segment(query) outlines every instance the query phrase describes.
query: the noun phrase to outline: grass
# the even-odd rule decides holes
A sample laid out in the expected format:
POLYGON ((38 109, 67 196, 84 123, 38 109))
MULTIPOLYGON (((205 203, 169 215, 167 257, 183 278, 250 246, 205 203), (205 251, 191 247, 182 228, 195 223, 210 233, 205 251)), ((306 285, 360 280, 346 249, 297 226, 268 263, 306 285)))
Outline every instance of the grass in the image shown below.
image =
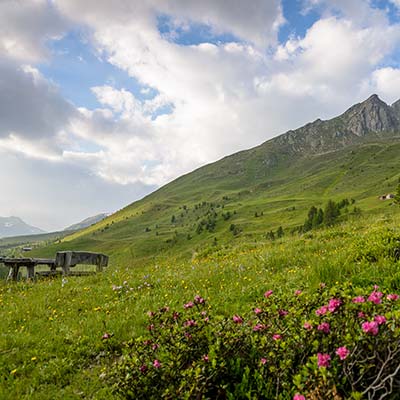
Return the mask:
POLYGON ((332 228, 313 231, 303 235, 286 235, 278 241, 233 239, 229 244, 204 246, 187 260, 175 255, 164 255, 142 261, 127 256, 125 261, 115 261, 104 273, 86 277, 70 277, 64 284, 60 278, 40 280, 34 283, 22 281, 15 284, 1 284, 0 289, 0 315, 2 323, 0 338, 0 399, 47 399, 88 398, 99 399, 112 397, 109 386, 102 381, 101 374, 108 369, 115 359, 110 354, 118 353, 118 347, 127 341, 144 333, 146 326, 146 311, 167 305, 178 309, 195 295, 200 294, 212 305, 214 314, 230 317, 245 310, 268 289, 285 292, 297 289, 312 290, 322 282, 329 284, 347 281, 366 288, 376 284, 395 291, 400 291, 399 261, 394 251, 400 237, 400 217, 396 208, 391 208, 390 213, 361 217, 332 228), (113 334, 112 344, 100 340, 105 331, 113 334))

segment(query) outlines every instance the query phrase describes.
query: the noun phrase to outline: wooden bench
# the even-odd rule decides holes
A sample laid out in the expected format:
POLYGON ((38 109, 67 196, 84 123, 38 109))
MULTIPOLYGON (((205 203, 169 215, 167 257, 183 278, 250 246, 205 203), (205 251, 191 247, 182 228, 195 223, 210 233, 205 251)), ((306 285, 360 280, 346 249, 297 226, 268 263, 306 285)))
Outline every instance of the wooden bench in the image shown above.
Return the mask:
POLYGON ((48 271, 43 271, 38 274, 48 276, 58 274, 57 268, 60 267, 63 275, 86 275, 90 273, 86 271, 75 273, 69 270, 79 264, 97 265, 96 271, 102 271, 108 264, 108 256, 98 253, 75 251, 64 251, 56 253, 56 259, 30 258, 0 258, 0 263, 3 263, 7 267, 9 267, 9 271, 7 279, 15 281, 17 280, 20 267, 27 267, 27 279, 34 279, 35 275, 35 267, 38 265, 47 265, 51 269, 48 271))

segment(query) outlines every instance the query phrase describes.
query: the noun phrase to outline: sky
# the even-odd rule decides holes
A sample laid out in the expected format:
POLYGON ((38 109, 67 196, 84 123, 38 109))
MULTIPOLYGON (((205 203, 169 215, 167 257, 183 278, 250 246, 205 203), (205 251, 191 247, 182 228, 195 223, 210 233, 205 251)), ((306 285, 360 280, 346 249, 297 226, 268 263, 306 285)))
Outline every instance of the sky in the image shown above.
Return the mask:
POLYGON ((0 0, 0 216, 17 215, 27 222, 48 231, 57 230, 100 212, 113 212, 138 199, 185 173, 237 151, 252 147, 284 132, 319 118, 328 119, 376 93, 389 104, 400 98, 400 0, 39 0, 0 0))

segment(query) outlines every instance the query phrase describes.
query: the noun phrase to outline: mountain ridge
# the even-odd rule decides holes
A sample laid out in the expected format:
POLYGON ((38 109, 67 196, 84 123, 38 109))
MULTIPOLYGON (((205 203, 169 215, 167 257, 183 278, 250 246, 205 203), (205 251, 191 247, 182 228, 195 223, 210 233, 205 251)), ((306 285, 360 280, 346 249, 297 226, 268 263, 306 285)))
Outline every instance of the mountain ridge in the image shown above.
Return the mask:
POLYGON ((28 235, 35 234, 45 233, 45 231, 39 228, 30 225, 24 222, 21 218, 13 216, 8 217, 0 217, 0 238, 28 235))

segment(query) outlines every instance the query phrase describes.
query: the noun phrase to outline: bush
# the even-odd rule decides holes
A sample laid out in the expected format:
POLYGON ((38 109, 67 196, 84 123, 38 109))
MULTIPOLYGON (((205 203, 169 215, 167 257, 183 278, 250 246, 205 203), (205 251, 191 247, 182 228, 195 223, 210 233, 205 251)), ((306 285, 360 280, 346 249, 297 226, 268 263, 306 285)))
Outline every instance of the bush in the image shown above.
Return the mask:
POLYGON ((213 317, 205 300, 199 296, 188 302, 178 311, 172 311, 166 306, 155 312, 149 312, 148 336, 136 339, 127 344, 122 356, 107 376, 117 394, 126 399, 177 398, 248 399, 287 399, 398 398, 396 394, 400 389, 400 326, 400 303, 398 294, 385 294, 376 287, 368 294, 350 286, 327 288, 322 285, 318 291, 308 294, 297 291, 293 294, 277 296, 269 290, 246 316, 234 315, 230 318, 213 317))

